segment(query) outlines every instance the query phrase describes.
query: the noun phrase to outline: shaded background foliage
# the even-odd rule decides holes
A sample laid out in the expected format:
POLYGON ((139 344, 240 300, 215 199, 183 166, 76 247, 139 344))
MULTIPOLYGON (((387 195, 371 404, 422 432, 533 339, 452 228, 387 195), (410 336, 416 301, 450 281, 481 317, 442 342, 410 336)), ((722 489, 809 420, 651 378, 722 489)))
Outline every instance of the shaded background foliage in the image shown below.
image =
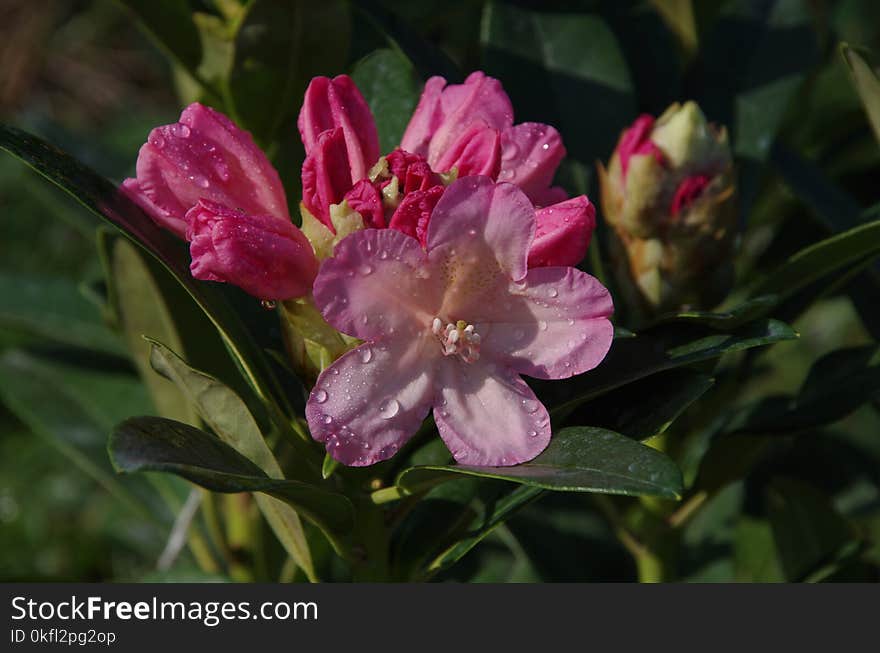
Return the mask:
MULTIPOLYGON (((548 493, 522 510, 438 578, 477 581, 634 580, 641 575, 627 546, 631 531, 658 534, 656 545, 676 548, 675 571, 662 576, 696 581, 877 580, 880 567, 880 385, 876 340, 880 333, 880 280, 875 260, 880 150, 838 45, 842 40, 880 54, 880 7, 870 0, 811 0, 490 2, 474 1, 284 3, 252 0, 234 32, 222 20, 240 9, 237 1, 69 2, 0 2, 5 38, 0 44, 0 119, 41 135, 115 181, 132 174, 137 151, 152 126, 175 121, 181 105, 197 99, 219 107, 253 132, 280 171, 292 205, 297 203, 301 150, 294 121, 306 82, 312 75, 351 72, 377 116, 383 151, 397 143, 425 78, 436 73, 457 81, 476 68, 502 79, 519 121, 539 120, 559 127, 570 153, 559 180, 571 191, 598 197, 594 162, 608 159, 619 134, 641 111, 658 115, 673 100, 697 99, 710 119, 728 125, 738 163, 743 233, 735 289, 725 308, 769 292, 783 298, 762 313, 791 323, 801 338, 675 370, 663 370, 575 409, 582 423, 613 428, 637 439, 661 432, 661 446, 676 457, 691 488, 675 534, 642 522, 651 511, 632 512, 630 499, 548 493), (864 249, 815 276, 828 257, 774 272, 804 247, 865 224, 864 249)), ((97 219, 10 157, 0 159, 0 204, 4 217, 0 281, 0 577, 4 580, 191 578, 271 579, 268 561, 281 555, 266 525, 246 534, 235 524, 213 522, 211 508, 200 517, 187 550, 171 566, 157 565, 176 514, 192 497, 184 482, 166 477, 116 477, 104 449, 112 426, 133 414, 187 416, 190 409, 158 378, 145 388, 118 332, 119 314, 108 309, 102 262, 95 254, 97 219), (212 529, 223 529, 228 548, 225 566, 203 565, 212 529)), ((393 544, 401 578, 424 561, 409 557, 460 524, 462 495, 468 497, 476 527, 499 499, 501 485, 466 479, 442 486, 398 528, 393 544)), ((264 348, 282 350, 275 317, 233 289, 222 289, 264 348)), ((166 310, 150 328, 170 332, 182 325, 211 330, 168 289, 166 310)), ((226 380, 223 360, 199 363, 196 351, 189 362, 226 380)), ((602 221, 589 263, 601 275, 602 221)), ((625 365, 637 350, 624 348, 605 365, 625 365)), ((246 494, 207 499, 208 507, 244 501, 246 494)), ((154 302, 140 275, 129 287, 154 302)), ((145 274, 161 287, 162 275, 145 274)))

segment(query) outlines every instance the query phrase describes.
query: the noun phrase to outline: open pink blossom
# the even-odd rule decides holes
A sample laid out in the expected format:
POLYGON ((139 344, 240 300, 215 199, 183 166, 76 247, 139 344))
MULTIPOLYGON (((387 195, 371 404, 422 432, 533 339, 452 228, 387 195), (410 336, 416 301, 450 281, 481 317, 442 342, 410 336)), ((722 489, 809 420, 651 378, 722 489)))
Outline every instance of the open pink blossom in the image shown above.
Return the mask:
POLYGON ((321 268, 314 284, 315 303, 332 326, 365 342, 336 361, 320 375, 307 403, 306 414, 313 438, 324 443, 333 458, 352 466, 366 466, 391 457, 416 431, 431 408, 441 436, 458 462, 472 465, 511 466, 532 459, 546 447, 551 435, 549 414, 519 374, 545 379, 566 378, 594 368, 605 357, 612 340, 610 293, 593 277, 570 267, 528 268, 527 261, 536 230, 535 211, 527 196, 515 186, 476 176, 455 181, 443 194, 428 225, 426 249, 414 238, 393 229, 358 231, 342 240, 321 268))
POLYGON ((183 110, 179 122, 154 128, 137 156, 137 179, 126 179, 121 187, 156 223, 191 241, 192 271, 194 278, 232 283, 263 299, 286 299, 308 294, 318 263, 304 235, 291 223, 285 193, 277 172, 247 132, 239 128, 225 115, 195 102, 183 110))
MULTIPOLYGON (((329 206, 344 201, 362 216, 367 227, 390 228, 424 239, 432 212, 444 188, 437 174, 455 170, 459 178, 474 175, 484 175, 519 186, 536 206, 547 207, 566 201, 566 191, 550 184, 566 152, 560 136, 552 126, 538 123, 513 124, 513 108, 499 81, 476 71, 463 84, 449 85, 440 76, 429 79, 399 147, 387 156, 387 172, 365 178, 378 158, 377 131, 366 101, 348 76, 314 78, 307 91, 298 124, 307 155, 302 172, 304 206, 332 232, 329 206), (388 192, 392 177, 397 177, 397 195, 388 192)), ((556 216, 565 215, 568 220, 552 219, 553 213, 541 212, 537 215, 540 251, 529 257, 530 265, 569 265, 583 259, 595 221, 589 201, 582 195, 577 202, 563 206, 556 216), (583 214, 575 217, 573 211, 583 209, 583 214)))

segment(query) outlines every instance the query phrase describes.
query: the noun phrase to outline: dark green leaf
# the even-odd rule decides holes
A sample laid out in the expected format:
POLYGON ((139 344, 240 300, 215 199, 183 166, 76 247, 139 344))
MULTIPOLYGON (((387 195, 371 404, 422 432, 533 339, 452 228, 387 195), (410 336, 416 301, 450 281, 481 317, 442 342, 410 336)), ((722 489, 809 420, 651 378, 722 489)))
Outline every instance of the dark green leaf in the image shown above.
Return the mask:
POLYGON ((521 509, 539 497, 542 493, 541 489, 529 486, 522 486, 515 489, 507 495, 488 506, 484 514, 476 516, 469 525, 467 529, 468 535, 450 546, 434 559, 427 567, 428 572, 435 572, 449 567, 459 560, 490 534, 499 526, 521 509))
POLYGON ((185 424, 166 419, 153 417, 139 417, 127 420, 116 427, 110 438, 108 446, 113 464, 120 472, 159 471, 175 474, 212 491, 228 493, 249 492, 262 492, 288 503, 322 530, 341 554, 345 551, 344 540, 352 528, 354 515, 351 503, 345 496, 296 481, 270 478, 258 466, 219 439, 205 432, 185 424))
POLYGON ((569 153, 581 161, 590 162, 598 157, 605 158, 611 153, 620 131, 635 118, 636 107, 630 75, 613 33, 599 16, 582 13, 555 13, 530 9, 501 2, 487 3, 483 21, 483 42, 487 72, 501 79, 515 106, 518 120, 536 120, 553 124, 563 133, 569 153))
POLYGON ((412 62, 421 77, 425 79, 434 75, 441 75, 451 82, 460 82, 460 74, 454 62, 439 48, 429 41, 422 38, 412 26, 406 24, 392 11, 373 0, 359 0, 355 5, 365 18, 384 34, 390 44, 412 62))
POLYGON ((754 290, 753 295, 777 295, 782 298, 790 296, 800 289, 824 276, 860 261, 867 256, 880 254, 880 219, 854 228, 809 246, 790 257, 786 263, 772 273, 754 290))
POLYGON ((343 67, 348 55, 348 42, 351 28, 347 4, 339 0, 324 0, 320 2, 278 2, 274 0, 252 0, 247 5, 235 32, 232 60, 228 78, 228 87, 232 102, 232 112, 240 124, 252 131, 259 143, 270 144, 283 129, 285 139, 295 140, 295 120, 305 89, 312 77, 323 74, 333 74, 343 67))
POLYGON ((714 385, 714 378, 685 368, 662 372, 620 388, 584 405, 568 420, 583 423, 585 419, 591 424, 618 432, 635 439, 643 440, 663 433, 675 419, 714 385))
POLYGON ((796 480, 782 478, 774 481, 767 490, 768 512, 781 564, 788 581, 804 580, 823 565, 830 563, 852 552, 853 547, 857 545, 854 540, 855 534, 849 523, 835 511, 827 497, 811 486, 796 480))
POLYGON ((189 5, 186 0, 120 0, 137 18, 163 51, 174 60, 180 63, 190 74, 194 74, 202 59, 202 50, 200 37, 195 25, 189 5))
POLYGON ((76 284, 63 279, 25 277, 2 274, 0 278, 0 328, 12 330, 54 342, 115 355, 125 355, 125 349, 117 336, 107 328, 95 306, 83 297, 76 284))
POLYGON ((549 490, 608 493, 639 496, 644 495, 678 498, 682 490, 681 474, 673 462, 662 453, 617 433, 593 427, 573 427, 564 429, 554 436, 545 451, 530 462, 510 467, 484 467, 460 465, 446 465, 415 467, 403 471, 398 477, 397 485, 407 491, 417 492, 421 489, 460 475, 466 475, 510 481, 549 490))
POLYGON ((367 101, 375 118, 380 138, 380 148, 382 152, 390 152, 400 143, 402 136, 419 98, 420 86, 416 81, 414 67, 404 56, 395 50, 384 49, 373 52, 358 63, 352 73, 352 77, 367 101))
POLYGON ((720 312, 688 311, 664 314, 654 319, 644 330, 660 325, 675 323, 703 325, 718 330, 728 330, 736 328, 765 315, 778 303, 778 299, 773 295, 757 296, 732 308, 720 312))
POLYGON ((598 368, 573 380, 560 389, 565 394, 551 412, 553 419, 564 419, 578 406, 611 390, 660 372, 720 357, 725 354, 796 338, 798 334, 787 325, 775 320, 760 320, 734 330, 730 333, 720 333, 700 327, 687 328, 681 325, 657 333, 616 340, 605 360, 598 368))
POLYGON ((880 144, 880 82, 876 73, 861 55, 847 44, 841 44, 841 53, 850 69, 855 86, 858 92, 876 138, 880 144))

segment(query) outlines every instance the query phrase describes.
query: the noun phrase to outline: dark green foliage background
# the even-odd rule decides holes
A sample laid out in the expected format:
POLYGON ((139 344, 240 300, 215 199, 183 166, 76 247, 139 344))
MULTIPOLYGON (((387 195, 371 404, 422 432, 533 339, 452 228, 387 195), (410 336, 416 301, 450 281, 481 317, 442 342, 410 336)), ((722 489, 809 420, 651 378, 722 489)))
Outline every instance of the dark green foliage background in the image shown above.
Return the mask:
MULTIPOLYGON (((436 73, 457 81, 476 68, 498 77, 513 100, 517 119, 549 122, 561 130, 570 154, 558 178, 569 190, 598 199, 594 163, 608 158, 619 134, 640 112, 660 113, 672 101, 696 99, 710 119, 729 126, 738 166, 742 233, 736 289, 715 315, 682 314, 651 325, 631 325, 619 314, 620 337, 604 367, 567 385, 535 385, 566 425, 615 430, 636 441, 656 436, 684 474, 685 502, 550 491, 450 470, 430 444, 412 453, 409 462, 429 466, 400 476, 399 485, 434 489, 397 525, 390 543, 393 578, 475 581, 612 581, 656 578, 695 581, 876 581, 880 576, 880 359, 880 279, 876 261, 880 248, 880 149, 838 45, 844 41, 880 57, 880 5, 870 0, 696 0, 691 30, 674 10, 688 2, 341 1, 337 3, 211 0, 9 2, 7 29, 17 37, 0 43, 0 121, 25 129, 60 147, 116 183, 133 172, 138 148, 151 127, 174 121, 182 104, 198 99, 221 108, 252 132, 277 165, 295 207, 302 154, 294 122, 305 86, 312 75, 351 72, 376 114, 383 150, 394 147, 416 102, 423 78, 436 73), (637 566, 627 542, 636 533, 665 558, 658 570, 647 556, 637 566), (223 26, 223 8, 246 3, 246 16, 234 32, 223 26), (486 526, 509 513, 511 518, 482 540, 486 526)), ((113 426, 134 415, 159 415, 119 334, 96 246, 98 218, 8 155, 0 157, 0 204, 4 228, 0 248, 0 580, 121 580, 206 578, 276 580, 281 551, 267 526, 253 513, 256 531, 239 543, 229 524, 222 524, 234 546, 226 564, 207 571, 192 547, 169 569, 155 570, 169 530, 190 491, 184 480, 164 475, 117 476, 104 449, 113 426)), ((234 289, 222 288, 216 296, 236 308, 256 347, 282 350, 276 317, 234 289)), ((253 410, 259 404, 228 361, 193 352, 188 362, 230 384, 253 410)), ((177 328, 214 329, 169 276, 168 300, 177 328)), ((318 545, 313 553, 325 579, 348 579, 351 571, 318 545)), ((299 403, 303 388, 281 371, 269 392, 299 403)), ((602 276, 602 224, 588 266, 602 276)), ((216 525, 202 515, 194 529, 207 537, 216 525)), ((206 499, 220 513, 235 498, 206 499)), ((255 412, 261 426, 273 417, 255 412)))

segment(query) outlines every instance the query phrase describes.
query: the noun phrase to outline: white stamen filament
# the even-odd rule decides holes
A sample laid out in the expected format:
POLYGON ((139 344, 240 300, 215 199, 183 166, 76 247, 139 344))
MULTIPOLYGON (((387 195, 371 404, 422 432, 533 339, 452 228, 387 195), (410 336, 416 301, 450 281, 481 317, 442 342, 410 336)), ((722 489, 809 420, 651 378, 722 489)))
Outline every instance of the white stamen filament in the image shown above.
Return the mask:
POLYGON ((472 363, 479 359, 479 354, 481 337, 475 330, 474 326, 461 321, 454 323, 447 323, 444 328, 444 322, 438 317, 434 317, 431 326, 431 330, 440 343, 444 356, 457 355, 466 363, 472 363))

